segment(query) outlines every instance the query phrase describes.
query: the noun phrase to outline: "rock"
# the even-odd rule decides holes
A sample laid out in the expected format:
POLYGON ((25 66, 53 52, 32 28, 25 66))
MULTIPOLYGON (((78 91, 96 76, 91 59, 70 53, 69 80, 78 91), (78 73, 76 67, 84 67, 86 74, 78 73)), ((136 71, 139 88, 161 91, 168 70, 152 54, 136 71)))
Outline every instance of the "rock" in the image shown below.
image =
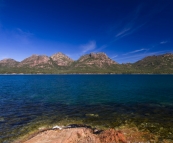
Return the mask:
POLYGON ((17 66, 19 62, 18 62, 13 59, 9 59, 11 58, 7 59, 4 59, 0 61, 0 65, 2 66, 13 67, 17 66))
POLYGON ((58 52, 58 53, 51 56, 50 58, 59 66, 68 66, 72 64, 73 60, 64 54, 60 52, 58 52))
POLYGON ((92 133, 92 129, 84 128, 71 128, 69 129, 64 129, 60 131, 58 130, 48 130, 37 135, 29 140, 23 143, 101 143, 99 137, 96 135, 92 133))
POLYGON ((105 143, 109 143, 114 142, 119 143, 119 141, 124 142, 122 143, 127 143, 126 139, 124 135, 121 131, 117 131, 113 129, 108 129, 110 130, 103 131, 99 136, 99 137, 101 141, 101 142, 105 143))
MULTIPOLYGON (((69 127, 77 127, 75 128, 67 128, 68 126, 67 127, 66 125, 66 129, 58 130, 49 130, 41 132, 35 136, 24 142, 25 143, 111 143, 109 142, 115 143, 119 143, 119 142, 123 143, 127 143, 126 139, 124 135, 121 131, 117 131, 113 129, 105 130, 105 131, 94 129, 93 129, 89 126, 83 127, 81 127, 85 125, 70 124, 69 127)), ((56 125, 55 128, 57 128, 56 125)), ((59 126, 58 127, 59 129, 59 126)))
POLYGON ((44 55, 32 55, 32 56, 25 59, 19 63, 18 67, 25 67, 23 66, 32 67, 46 68, 52 66, 52 62, 51 62, 49 57, 44 55))
POLYGON ((51 129, 59 129, 59 130, 63 129, 63 126, 56 126, 58 125, 55 126, 51 129))
POLYGON ((69 125, 64 127, 64 129, 71 128, 80 128, 81 127, 88 128, 92 129, 91 126, 89 126, 81 124, 71 124, 69 125))
MULTIPOLYGON (((139 129, 135 128, 121 128, 121 130, 109 129, 102 131, 104 130, 93 129, 89 126, 77 124, 72 124, 61 128, 63 129, 61 130, 45 130, 39 133, 32 136, 28 139, 24 141, 17 141, 13 143, 20 143, 18 142, 27 143, 126 143, 151 142, 158 142, 158 137, 148 132, 142 132, 137 130, 139 129)), ((163 142, 166 143, 171 143, 172 140, 164 139, 163 142)), ((59 128, 59 126, 55 126, 55 128, 59 128)))
POLYGON ((167 54, 160 55, 148 56, 144 58, 143 59, 138 61, 133 64, 134 67, 139 69, 140 68, 150 68, 150 71, 152 68, 152 70, 156 69, 159 70, 157 69, 162 70, 166 68, 164 67, 167 67, 172 68, 172 64, 171 63, 173 60, 173 54, 171 53, 165 53, 167 54))
POLYGON ((85 55, 79 58, 76 63, 75 67, 79 67, 88 66, 90 67, 95 66, 100 68, 109 66, 114 65, 118 64, 117 63, 109 58, 105 53, 92 53, 85 55))
POLYGON ((99 115, 97 114, 86 114, 86 116, 91 117, 99 117, 99 115))

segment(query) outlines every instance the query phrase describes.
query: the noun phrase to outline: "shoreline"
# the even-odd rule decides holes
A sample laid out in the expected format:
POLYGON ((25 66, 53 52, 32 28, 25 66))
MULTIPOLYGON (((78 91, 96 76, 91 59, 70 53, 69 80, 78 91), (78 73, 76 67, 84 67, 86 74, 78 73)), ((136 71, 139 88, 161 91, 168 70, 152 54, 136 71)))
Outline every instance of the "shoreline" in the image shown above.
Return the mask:
MULTIPOLYGON (((48 142, 47 139, 51 143, 51 141, 55 140, 58 142, 62 142, 63 139, 63 141, 69 143, 65 140, 69 140, 69 138, 72 142, 73 143, 77 143, 77 141, 75 141, 79 139, 78 135, 79 136, 80 136, 80 140, 82 138, 81 136, 83 136, 83 140, 86 135, 83 134, 86 134, 88 135, 89 138, 93 138, 94 135, 94 142, 92 143, 107 142, 114 141, 117 143, 119 142, 117 141, 122 141, 123 143, 131 142, 131 141, 146 142, 146 143, 152 139, 153 141, 153 137, 157 140, 154 136, 149 133, 144 133, 147 137, 146 139, 139 135, 143 133, 141 132, 139 132, 137 128, 127 129, 114 129, 110 128, 102 130, 103 129, 99 129, 93 128, 90 126, 78 124, 73 124, 66 126, 66 127, 66 128, 61 129, 62 126, 55 126, 52 128, 42 129, 26 135, 20 139, 20 138, 13 142, 13 143, 17 143, 21 142, 26 143, 33 143, 37 141, 38 142, 48 142), (99 137, 100 135, 105 136, 108 138, 112 139, 108 141, 105 140, 107 139, 99 139, 99 137), (132 132, 136 134, 136 133, 139 134, 137 138, 135 134, 136 140, 133 136, 132 138, 132 132), (131 135, 130 141, 127 133, 128 132, 130 132, 130 137, 131 135), (60 139, 60 135, 61 137, 63 133, 64 138, 62 139, 60 139), (104 132, 109 132, 105 135, 102 135, 106 133, 104 132), (70 131, 70 138, 68 135, 70 131), (149 138, 150 136, 151 138, 151 139, 149 138), (52 135, 55 134, 57 135, 52 135), (76 136, 77 133, 77 138, 76 136)), ((91 139, 90 142, 92 142, 91 139)))
POLYGON ((1 73, 0 74, 1 75, 173 75, 173 73, 32 73, 34 74, 30 73, 3 73, 5 74, 1 73))
POLYGON ((67 142, 76 143, 82 142, 89 143, 111 143, 109 142, 119 143, 119 141, 122 143, 135 143, 139 142, 144 143, 171 143, 172 141, 173 140, 166 139, 160 140, 158 136, 146 131, 141 131, 137 128, 136 127, 132 127, 108 128, 103 130, 98 128, 94 128, 90 126, 81 124, 71 124, 67 126, 64 126, 64 128, 60 128, 63 126, 54 126, 53 128, 41 129, 19 138, 14 141, 13 143, 36 143, 34 142, 41 143, 54 143, 52 142, 60 143, 58 142, 65 143, 69 143, 67 142))
MULTIPOLYGON (((17 139, 18 138, 27 138, 27 140, 31 137, 35 136, 39 133, 44 131, 51 130, 56 126, 65 127, 70 125, 68 124, 76 124, 81 125, 90 126, 99 130, 105 130, 114 129, 117 131, 124 131, 133 132, 133 134, 137 134, 137 138, 141 138, 141 134, 145 133, 144 137, 145 136, 148 136, 152 134, 152 136, 154 136, 158 138, 162 141, 165 139, 169 139, 173 142, 172 130, 170 127, 169 121, 167 124, 157 121, 157 118, 164 120, 163 115, 159 116, 155 118, 154 119, 155 122, 142 118, 134 118, 130 116, 125 116, 116 114, 116 115, 111 117, 111 122, 109 117, 106 121, 100 114, 96 113, 86 113, 84 118, 74 117, 68 117, 66 116, 58 118, 58 116, 53 116, 53 118, 46 116, 41 116, 37 118, 31 122, 29 122, 26 124, 24 124, 17 129, 15 130, 8 131, 9 134, 6 134, 4 139, 2 138, 0 142, 4 143, 8 143, 13 141, 17 139), (14 135, 15 136, 9 138, 5 137, 6 136, 10 136, 10 134, 14 135), (163 118, 158 118, 161 117, 163 118)), ((151 115, 147 112, 146 114, 145 112, 145 116, 151 115)), ((159 110, 158 109, 156 110, 151 110, 157 112, 159 110)), ((165 112, 167 113, 169 111, 170 113, 170 110, 169 110, 165 112)), ((57 115, 55 111, 53 113, 57 115)), ((4 118, 2 121, 5 122, 4 118)), ((142 110, 145 106, 141 108, 142 110)), ((19 143, 20 142, 15 142, 15 143, 19 143)), ((23 142, 21 140, 20 143, 23 142)), ((147 143, 151 143, 153 142, 149 142, 147 143)), ((166 142, 164 143, 168 143, 170 142, 166 142)), ((118 108, 121 109, 121 107, 118 108)), ((162 143, 164 142, 159 142, 162 143)))
POLYGON ((44 126, 48 128, 57 125, 79 124, 86 124, 99 129, 99 126, 105 127, 105 130, 110 128, 117 129, 121 126, 137 127, 141 131, 151 132, 162 139, 173 139, 172 121, 173 115, 173 106, 171 102, 173 90, 172 87, 172 75, 160 75, 122 75, 99 75, 93 74, 95 75, 54 75, 29 76, 21 75, 10 75, 7 77, 2 75, 1 89, 2 93, 1 105, 2 113, 0 119, 0 125, 2 125, 0 132, 1 135, 0 142, 7 143, 17 138, 28 134, 32 132, 37 132, 40 128, 44 126))

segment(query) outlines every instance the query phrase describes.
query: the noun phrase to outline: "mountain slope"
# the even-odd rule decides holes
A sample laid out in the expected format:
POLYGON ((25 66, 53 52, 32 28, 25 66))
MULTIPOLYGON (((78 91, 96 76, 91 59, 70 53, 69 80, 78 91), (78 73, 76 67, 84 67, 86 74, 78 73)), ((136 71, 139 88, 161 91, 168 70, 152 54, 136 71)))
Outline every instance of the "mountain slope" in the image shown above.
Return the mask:
POLYGON ((87 68, 88 67, 103 68, 109 67, 113 65, 116 65, 117 63, 109 58, 105 53, 90 53, 92 54, 88 54, 81 57, 77 60, 74 66, 77 67, 83 67, 87 68))
POLYGON ((32 56, 25 59, 19 63, 18 67, 24 67, 33 68, 31 67, 40 68, 51 68, 52 66, 52 62, 51 62, 49 57, 44 55, 32 55, 32 56))
POLYGON ((152 56, 150 56, 143 58, 145 59, 140 60, 133 64, 133 66, 135 69, 144 70, 142 71, 157 72, 166 73, 173 72, 173 54, 169 53, 161 55, 154 56, 156 55, 152 56))
POLYGON ((0 73, 122 73, 126 74, 133 73, 173 73, 173 54, 171 53, 161 55, 144 57, 146 58, 140 60, 135 63, 119 64, 112 60, 104 53, 93 53, 82 56, 76 61, 74 61, 67 56, 59 52, 55 54, 50 57, 43 55, 33 55, 27 58, 20 62, 18 62, 12 59, 5 59, 0 61, 0 73))
POLYGON ((13 59, 9 59, 11 58, 7 59, 4 59, 0 61, 0 66, 5 67, 13 67, 17 66, 19 62, 18 62, 13 59))
POLYGON ((59 66, 68 66, 72 64, 73 62, 73 60, 64 54, 60 52, 59 52, 55 54, 50 57, 55 64, 59 66))

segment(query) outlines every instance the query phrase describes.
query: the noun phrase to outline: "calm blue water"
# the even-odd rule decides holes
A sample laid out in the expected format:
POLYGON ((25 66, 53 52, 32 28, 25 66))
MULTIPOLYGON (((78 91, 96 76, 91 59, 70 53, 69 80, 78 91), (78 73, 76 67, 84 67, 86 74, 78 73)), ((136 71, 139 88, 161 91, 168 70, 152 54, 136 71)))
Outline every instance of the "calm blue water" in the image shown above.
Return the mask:
POLYGON ((135 124, 140 129, 145 129, 161 136, 164 138, 173 139, 173 75, 0 75, 0 142, 9 142, 14 138, 25 134, 33 128, 34 124, 39 120, 39 124, 51 124, 62 120, 65 118, 78 120, 82 120, 84 123, 94 125, 101 125, 107 127, 115 127, 126 124, 135 124), (87 114, 99 114, 97 118, 87 116, 87 114))

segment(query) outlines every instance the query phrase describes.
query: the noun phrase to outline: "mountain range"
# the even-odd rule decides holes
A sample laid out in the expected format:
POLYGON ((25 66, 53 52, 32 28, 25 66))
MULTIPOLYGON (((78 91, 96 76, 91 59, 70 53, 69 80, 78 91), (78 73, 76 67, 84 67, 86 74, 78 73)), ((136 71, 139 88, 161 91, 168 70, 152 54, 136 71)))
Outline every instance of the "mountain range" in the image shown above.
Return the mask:
POLYGON ((19 73, 32 74, 37 74, 41 73, 48 74, 71 73, 114 73, 118 74, 125 73, 123 74, 138 73, 173 73, 173 54, 169 53, 161 55, 155 55, 146 57, 134 63, 119 64, 111 59, 104 53, 92 53, 81 56, 78 60, 75 61, 64 54, 60 52, 59 52, 49 57, 45 55, 33 55, 25 59, 20 62, 16 61, 13 59, 4 59, 0 61, 0 73, 3 74, 19 73))

